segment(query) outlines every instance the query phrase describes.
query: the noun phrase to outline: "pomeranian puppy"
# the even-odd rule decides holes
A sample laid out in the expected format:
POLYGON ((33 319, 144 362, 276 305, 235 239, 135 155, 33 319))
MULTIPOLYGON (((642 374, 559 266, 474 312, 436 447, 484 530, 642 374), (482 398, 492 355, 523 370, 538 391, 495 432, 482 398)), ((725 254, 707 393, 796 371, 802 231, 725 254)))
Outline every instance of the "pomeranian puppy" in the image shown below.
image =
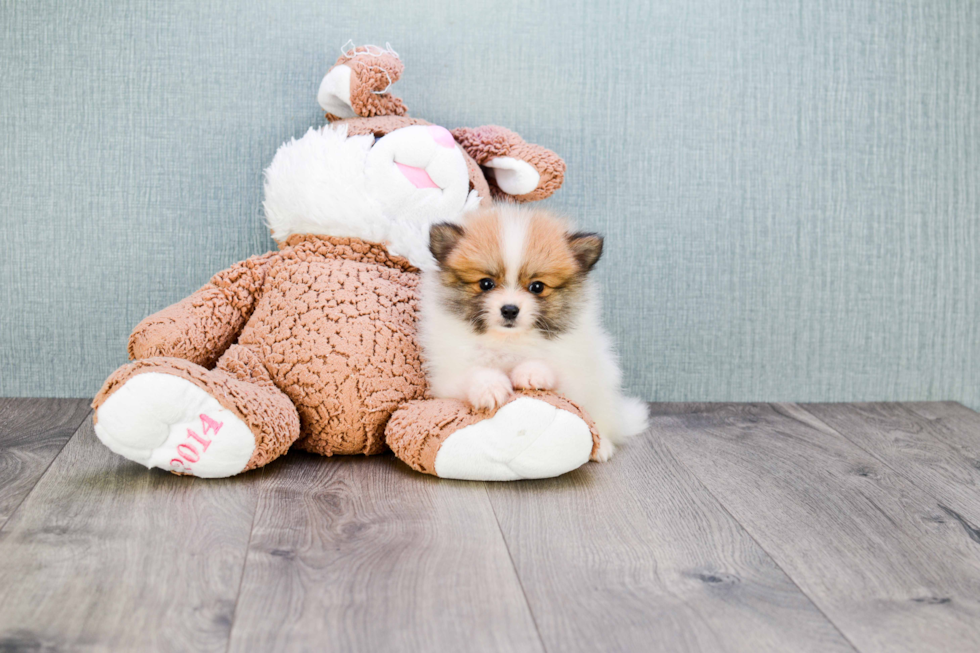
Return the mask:
POLYGON ((601 325, 598 292, 588 276, 602 255, 603 237, 593 233, 575 232, 565 220, 543 210, 512 204, 499 204, 466 215, 462 225, 444 223, 431 226, 429 247, 439 267, 423 276, 420 333, 431 391, 435 397, 461 399, 478 409, 493 409, 509 401, 515 389, 555 390, 582 407, 595 422, 600 438, 597 460, 606 461, 624 439, 646 429, 647 409, 641 401, 621 395, 621 371, 609 337, 601 325))

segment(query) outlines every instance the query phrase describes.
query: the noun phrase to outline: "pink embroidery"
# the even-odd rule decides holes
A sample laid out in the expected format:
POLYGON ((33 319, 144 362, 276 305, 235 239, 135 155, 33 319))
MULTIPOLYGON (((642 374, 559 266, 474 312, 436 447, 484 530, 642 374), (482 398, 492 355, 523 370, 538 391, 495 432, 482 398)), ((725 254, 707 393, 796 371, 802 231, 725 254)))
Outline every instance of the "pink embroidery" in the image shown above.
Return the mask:
POLYGON ((206 451, 210 445, 212 441, 203 439, 203 438, 190 429, 187 429, 187 433, 188 437, 193 439, 202 445, 202 453, 206 451))
POLYGON ((211 429, 212 435, 216 435, 223 424, 223 422, 217 422, 205 414, 200 414, 200 418, 202 422, 202 426, 204 434, 207 435, 209 429, 211 429))
MULTIPOLYGON (((187 432, 187 440, 176 447, 179 457, 173 458, 170 462, 171 470, 182 473, 193 473, 188 463, 195 463, 199 461, 202 454, 206 452, 212 442, 212 439, 206 439, 188 427, 187 432), (195 447, 191 440, 195 441, 201 445, 201 452, 195 447)), ((212 437, 217 434, 223 424, 204 414, 199 415, 202 425, 202 431, 205 437, 210 433, 212 437)))
POLYGON ((185 443, 177 446, 176 449, 179 455, 184 459, 191 463, 195 463, 200 460, 200 456, 195 448, 191 445, 185 443), (183 447, 185 451, 181 451, 183 447))

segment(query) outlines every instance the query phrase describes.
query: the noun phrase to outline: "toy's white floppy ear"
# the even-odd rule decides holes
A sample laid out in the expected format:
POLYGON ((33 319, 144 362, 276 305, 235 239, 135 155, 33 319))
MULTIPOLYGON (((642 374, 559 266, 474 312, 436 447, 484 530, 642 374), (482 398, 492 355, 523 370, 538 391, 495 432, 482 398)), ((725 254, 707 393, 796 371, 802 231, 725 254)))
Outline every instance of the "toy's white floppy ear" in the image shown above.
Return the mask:
POLYGON ((484 171, 492 194, 517 202, 537 201, 550 196, 562 185, 566 164, 553 152, 543 147, 525 142, 520 136, 508 129, 493 124, 475 128, 457 128, 451 133, 457 142, 484 171))
POLYGON ((325 75, 318 90, 317 101, 324 111, 340 118, 350 118, 357 115, 353 109, 351 102, 351 68, 345 65, 336 65, 325 75))
POLYGON ((508 195, 524 195, 530 193, 536 189, 540 181, 540 175, 534 167, 525 161, 511 157, 496 157, 485 162, 483 166, 493 169, 494 179, 498 188, 508 195))

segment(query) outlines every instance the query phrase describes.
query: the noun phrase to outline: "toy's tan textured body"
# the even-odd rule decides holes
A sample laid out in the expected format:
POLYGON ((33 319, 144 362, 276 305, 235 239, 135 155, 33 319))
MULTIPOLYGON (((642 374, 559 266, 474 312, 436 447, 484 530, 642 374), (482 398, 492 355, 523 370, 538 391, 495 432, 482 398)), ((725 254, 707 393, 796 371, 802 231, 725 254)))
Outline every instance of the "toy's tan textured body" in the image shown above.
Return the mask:
POLYGON ((500 480, 553 476, 578 467, 596 450, 597 436, 589 418, 569 400, 547 393, 523 393, 493 413, 476 412, 462 402, 428 399, 417 333, 420 267, 429 264, 428 229, 433 222, 452 220, 504 190, 484 177, 484 167, 495 169, 518 202, 546 197, 559 187, 565 166, 555 154, 497 126, 457 131, 455 136, 445 129, 407 116, 401 100, 374 92, 390 76, 394 82, 402 71, 395 54, 360 48, 345 54, 320 85, 327 105, 354 116, 284 144, 267 170, 264 209, 280 250, 252 257, 221 272, 191 296, 142 320, 129 340, 130 362, 111 375, 93 402, 97 436, 115 452, 147 466, 204 477, 228 476, 268 464, 295 446, 321 455, 378 453, 388 448, 417 471, 454 478, 500 480), (371 68, 381 56, 384 70, 371 68))
POLYGON ((424 395, 425 382, 416 335, 417 288, 419 275, 406 259, 389 256, 382 248, 352 239, 292 236, 269 267, 262 296, 238 343, 258 353, 276 386, 288 396, 299 412, 301 429, 298 447, 320 454, 376 454, 384 449, 384 426, 397 406, 424 395))
MULTIPOLYGON (((384 428, 394 410, 407 401, 424 396, 425 382, 416 336, 418 271, 402 258, 389 256, 383 249, 357 240, 315 236, 292 236, 279 252, 254 257, 216 275, 209 284, 183 301, 143 320, 130 337, 130 354, 141 361, 119 369, 95 402, 96 409, 117 384, 138 373, 165 370, 211 386, 219 386, 226 402, 250 424, 269 432, 268 454, 276 457, 292 444, 318 454, 375 454, 385 449, 384 428), (213 364, 215 354, 219 355, 215 372, 200 369, 213 364), (262 405, 261 416, 252 416, 256 405, 262 405)), ((260 457, 251 466, 267 463, 260 457)))

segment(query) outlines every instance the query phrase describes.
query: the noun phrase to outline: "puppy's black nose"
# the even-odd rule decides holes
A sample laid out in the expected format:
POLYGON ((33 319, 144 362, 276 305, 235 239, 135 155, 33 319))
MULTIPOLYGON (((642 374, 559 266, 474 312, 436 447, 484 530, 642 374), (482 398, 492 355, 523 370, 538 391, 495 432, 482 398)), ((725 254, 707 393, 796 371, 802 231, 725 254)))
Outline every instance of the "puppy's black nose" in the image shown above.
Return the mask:
POLYGON ((503 317, 507 320, 512 320, 516 318, 519 312, 518 306, 514 305, 503 305, 500 310, 503 317))

